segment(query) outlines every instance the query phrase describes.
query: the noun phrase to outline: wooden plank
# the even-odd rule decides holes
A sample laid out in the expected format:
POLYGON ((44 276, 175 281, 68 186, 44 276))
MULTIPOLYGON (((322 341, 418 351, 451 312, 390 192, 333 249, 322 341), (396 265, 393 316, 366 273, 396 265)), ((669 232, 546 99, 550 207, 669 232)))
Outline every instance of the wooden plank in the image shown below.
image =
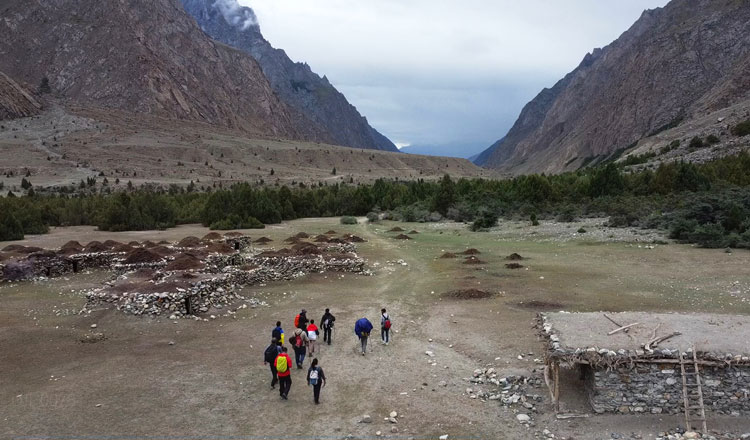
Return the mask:
POLYGON ((634 326, 641 324, 637 322, 628 325, 619 327, 619 328, 609 332, 608 335, 612 335, 617 333, 621 331, 626 331, 630 328, 634 326))

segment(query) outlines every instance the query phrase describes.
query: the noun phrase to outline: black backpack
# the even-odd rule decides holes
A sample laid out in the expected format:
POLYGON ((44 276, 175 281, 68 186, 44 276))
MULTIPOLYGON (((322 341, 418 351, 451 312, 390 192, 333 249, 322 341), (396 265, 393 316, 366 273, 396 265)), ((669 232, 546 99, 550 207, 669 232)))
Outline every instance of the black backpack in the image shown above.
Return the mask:
POLYGON ((270 344, 266 349, 264 353, 264 361, 269 363, 273 363, 278 353, 277 346, 274 344, 270 344))
POLYGON ((272 337, 279 341, 281 340, 281 332, 278 328, 274 328, 272 332, 272 337))

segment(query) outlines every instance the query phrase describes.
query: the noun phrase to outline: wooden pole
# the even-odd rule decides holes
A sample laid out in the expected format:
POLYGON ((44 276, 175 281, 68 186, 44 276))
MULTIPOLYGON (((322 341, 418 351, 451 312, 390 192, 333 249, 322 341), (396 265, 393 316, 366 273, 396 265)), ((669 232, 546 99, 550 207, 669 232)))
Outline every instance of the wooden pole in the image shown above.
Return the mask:
POLYGON ((555 409, 555 414, 559 413, 560 407, 560 394, 559 371, 559 363, 555 361, 553 368, 554 379, 555 409))

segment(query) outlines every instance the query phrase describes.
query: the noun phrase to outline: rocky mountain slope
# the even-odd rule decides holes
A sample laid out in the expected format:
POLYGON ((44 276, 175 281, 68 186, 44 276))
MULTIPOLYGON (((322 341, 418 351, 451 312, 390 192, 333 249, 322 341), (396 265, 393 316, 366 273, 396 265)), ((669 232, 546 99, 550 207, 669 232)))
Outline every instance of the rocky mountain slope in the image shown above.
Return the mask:
POLYGON ((634 25, 611 44, 586 55, 580 65, 550 89, 545 89, 524 107, 518 119, 507 135, 495 143, 475 160, 477 164, 517 174, 532 172, 559 172, 578 168, 610 158, 634 146, 640 140, 678 126, 688 126, 707 115, 731 106, 740 107, 739 114, 750 107, 750 3, 739 0, 674 0, 665 7, 646 11, 634 25))
POLYGON ((259 25, 252 9, 239 6, 235 0, 181 0, 186 11, 195 18, 198 24, 211 38, 251 54, 258 61, 274 90, 283 101, 309 118, 330 135, 333 143, 345 146, 360 148, 398 151, 393 143, 370 126, 367 121, 325 77, 320 77, 305 63, 295 63, 281 49, 274 49, 261 33, 259 25))
POLYGON ((12 119, 32 116, 38 113, 42 107, 40 103, 25 89, 2 72, 0 72, 0 120, 12 119))
POLYGON ((330 137, 302 115, 279 100, 257 62, 247 54, 214 41, 204 34, 175 0, 124 0, 103 2, 98 0, 65 0, 45 1, 5 0, 0 7, 0 69, 12 78, 37 85, 46 76, 54 96, 66 102, 87 107, 116 109, 142 114, 196 121, 239 129, 252 134, 305 140, 330 141, 330 137))

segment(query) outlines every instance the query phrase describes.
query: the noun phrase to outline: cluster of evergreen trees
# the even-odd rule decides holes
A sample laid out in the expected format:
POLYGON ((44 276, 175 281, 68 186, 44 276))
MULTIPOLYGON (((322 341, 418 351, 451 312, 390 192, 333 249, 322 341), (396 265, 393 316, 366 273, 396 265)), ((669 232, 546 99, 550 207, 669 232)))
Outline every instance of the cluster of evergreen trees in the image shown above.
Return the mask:
POLYGON ((74 225, 97 225, 100 229, 114 231, 165 228, 187 223, 201 223, 216 229, 251 228, 302 217, 361 215, 374 211, 389 212, 392 217, 410 221, 432 221, 444 218, 475 223, 475 227, 487 227, 499 216, 531 219, 548 218, 569 221, 580 216, 610 216, 611 225, 670 229, 674 238, 707 246, 727 246, 750 247, 750 155, 742 153, 704 164, 674 163, 661 165, 658 169, 628 173, 614 163, 557 175, 533 174, 505 180, 467 179, 453 180, 448 175, 437 182, 378 180, 370 185, 339 184, 313 187, 297 186, 264 187, 241 184, 208 192, 194 192, 173 188, 124 191, 111 194, 8 197, 0 199, 0 240, 19 239, 25 234, 44 233, 49 226, 74 225))

